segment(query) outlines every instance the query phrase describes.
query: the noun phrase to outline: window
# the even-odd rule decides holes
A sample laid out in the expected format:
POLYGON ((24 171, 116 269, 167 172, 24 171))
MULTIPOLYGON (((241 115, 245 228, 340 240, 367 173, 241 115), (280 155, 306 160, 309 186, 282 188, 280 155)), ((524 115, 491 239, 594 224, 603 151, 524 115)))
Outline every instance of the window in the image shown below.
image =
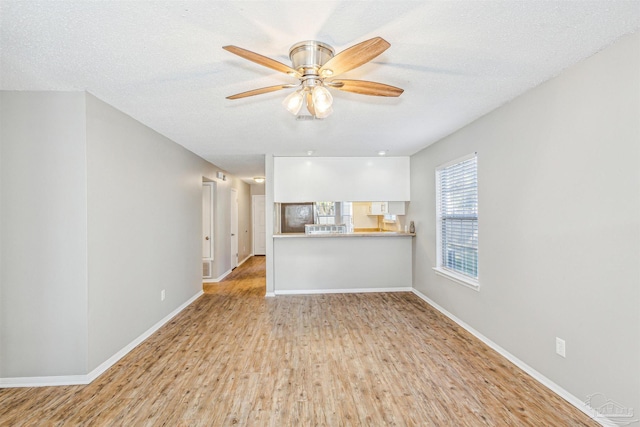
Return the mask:
POLYGON ((351 202, 315 202, 315 224, 342 224, 346 225, 349 232, 352 231, 352 206, 351 202))
POLYGON ((386 223, 395 223, 397 219, 397 216, 394 214, 385 214, 383 217, 383 222, 386 223))
POLYGON ((478 290, 478 195, 477 172, 477 157, 475 153, 439 167, 436 171, 437 246, 438 254, 438 264, 435 272, 478 290))
POLYGON ((336 202, 315 202, 317 219, 316 224, 335 224, 336 208, 336 202))

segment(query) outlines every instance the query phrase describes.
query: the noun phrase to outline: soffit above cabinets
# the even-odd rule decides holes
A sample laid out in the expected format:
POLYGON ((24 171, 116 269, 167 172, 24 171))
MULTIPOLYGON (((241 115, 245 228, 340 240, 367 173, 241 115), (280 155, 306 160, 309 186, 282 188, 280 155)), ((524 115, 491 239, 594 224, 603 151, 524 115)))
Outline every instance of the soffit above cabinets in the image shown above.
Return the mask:
POLYGON ((410 201, 410 157, 404 157, 274 157, 274 201, 284 203, 288 202, 323 201, 410 201))

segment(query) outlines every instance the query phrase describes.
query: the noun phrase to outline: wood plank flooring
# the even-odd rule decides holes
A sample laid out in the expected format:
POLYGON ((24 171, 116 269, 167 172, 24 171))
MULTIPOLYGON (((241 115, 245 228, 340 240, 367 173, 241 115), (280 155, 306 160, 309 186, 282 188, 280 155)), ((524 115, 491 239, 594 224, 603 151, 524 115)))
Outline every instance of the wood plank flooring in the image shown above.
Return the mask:
POLYGON ((219 284, 205 285, 205 294, 88 386, 0 389, 0 426, 60 425, 123 426, 383 426, 596 426, 594 422, 411 293, 335 294, 265 298, 264 257, 253 257, 219 284))

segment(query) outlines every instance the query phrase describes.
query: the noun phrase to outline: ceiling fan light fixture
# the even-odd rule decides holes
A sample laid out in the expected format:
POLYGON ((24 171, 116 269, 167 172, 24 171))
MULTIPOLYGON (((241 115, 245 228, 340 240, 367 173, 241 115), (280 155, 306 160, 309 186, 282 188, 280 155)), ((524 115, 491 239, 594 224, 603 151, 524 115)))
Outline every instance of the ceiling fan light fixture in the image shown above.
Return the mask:
POLYGON ((380 83, 354 79, 328 80, 371 61, 391 46, 382 37, 375 37, 352 46, 337 54, 331 46, 325 43, 311 40, 300 42, 292 46, 289 51, 290 66, 251 51, 232 45, 222 47, 231 53, 268 68, 298 78, 300 86, 293 84, 283 84, 265 87, 244 92, 227 97, 227 99, 238 99, 299 86, 298 90, 288 95, 283 102, 283 106, 300 120, 321 119, 331 115, 333 98, 327 87, 363 95, 391 97, 398 97, 403 93, 403 89, 380 83), (309 114, 299 115, 304 104, 309 114))
POLYGON ((330 108, 326 110, 321 112, 317 110, 316 111, 315 117, 318 119, 323 119, 327 117, 333 113, 333 109, 332 107, 328 107, 330 108))
POLYGON ((282 104, 288 111, 294 115, 298 114, 302 107, 304 98, 302 90, 296 90, 290 94, 283 100, 282 104))
POLYGON ((320 115, 329 116, 333 100, 333 98, 329 91, 325 87, 318 85, 313 88, 312 93, 312 98, 317 117, 324 118, 320 115))

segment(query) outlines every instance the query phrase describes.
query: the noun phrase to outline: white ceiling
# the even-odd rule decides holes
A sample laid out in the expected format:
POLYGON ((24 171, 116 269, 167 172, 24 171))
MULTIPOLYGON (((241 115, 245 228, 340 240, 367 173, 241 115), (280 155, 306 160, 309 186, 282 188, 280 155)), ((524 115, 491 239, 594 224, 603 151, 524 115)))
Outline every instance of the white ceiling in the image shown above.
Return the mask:
POLYGON ((264 174, 263 154, 304 155, 310 149, 320 156, 370 156, 383 149, 391 155, 411 155, 614 42, 615 38, 640 29, 640 1, 599 1, 259 1, 0 1, 0 88, 4 90, 85 90, 231 173, 244 178, 264 174), (280 105, 291 89, 233 101, 224 96, 266 86, 298 81, 222 50, 223 45, 233 44, 289 64, 288 49, 295 42, 312 39, 329 43, 339 52, 354 44, 379 35, 392 44, 388 50, 368 64, 344 74, 344 78, 371 80, 401 87, 406 91, 400 98, 369 97, 334 90, 334 114, 325 120, 298 121, 280 105))

